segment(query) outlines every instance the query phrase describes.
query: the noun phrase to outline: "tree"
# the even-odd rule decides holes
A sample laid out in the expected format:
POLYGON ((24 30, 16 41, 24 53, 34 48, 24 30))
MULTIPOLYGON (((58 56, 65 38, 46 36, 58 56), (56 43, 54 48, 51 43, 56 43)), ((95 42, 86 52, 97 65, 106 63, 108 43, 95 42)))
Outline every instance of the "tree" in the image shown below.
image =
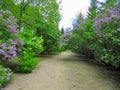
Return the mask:
POLYGON ((59 9, 59 5, 56 0, 48 0, 48 1, 41 4, 44 5, 39 8, 40 10, 40 12, 43 16, 43 21, 39 22, 41 21, 38 21, 40 25, 37 26, 37 35, 42 35, 42 36, 44 39, 44 52, 50 52, 55 50, 55 48, 56 50, 58 46, 58 42, 60 37, 60 32, 58 26, 60 19, 59 9))
POLYGON ((117 1, 118 0, 106 0, 105 5, 106 8, 113 6, 114 6, 117 1))
POLYGON ((94 15, 92 14, 90 14, 94 12, 95 14, 98 8, 98 1, 96 0, 91 0, 90 6, 88 10, 88 18, 92 18, 90 19, 94 18, 94 15))
POLYGON ((65 34, 63 33, 65 32, 63 26, 61 30, 61 35, 65 34))
POLYGON ((83 13, 79 13, 77 17, 76 22, 77 23, 73 24, 73 30, 78 30, 79 29, 81 24, 85 22, 85 19, 83 15, 81 14, 83 13))
POLYGON ((50 52, 55 50, 55 49, 58 45, 59 38, 60 36, 60 32, 58 26, 60 19, 61 18, 59 12, 59 5, 56 0, 10 0, 10 3, 8 0, 4 0, 6 1, 4 2, 1 1, 0 3, 2 3, 2 8, 7 9, 9 9, 16 18, 17 18, 18 22, 17 22, 19 27, 19 31, 28 29, 34 31, 32 32, 36 33, 36 36, 40 37, 42 36, 44 40, 44 47, 45 49, 43 50, 47 52, 47 50, 50 52), (9 5, 10 7, 10 8, 8 7, 9 5))

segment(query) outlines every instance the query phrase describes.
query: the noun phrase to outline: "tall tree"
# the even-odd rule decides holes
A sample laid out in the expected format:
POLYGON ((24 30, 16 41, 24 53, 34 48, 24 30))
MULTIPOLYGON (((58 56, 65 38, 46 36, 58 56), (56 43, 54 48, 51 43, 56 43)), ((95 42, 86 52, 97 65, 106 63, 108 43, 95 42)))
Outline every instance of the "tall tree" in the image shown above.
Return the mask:
POLYGON ((8 10, 14 6, 15 4, 14 5, 14 0, 0 0, 0 9, 4 10, 8 10))
POLYGON ((61 32, 62 36, 64 33, 65 32, 63 27, 62 26, 61 32))
POLYGON ((47 0, 47 2, 45 2, 44 1, 43 6, 40 7, 40 12, 44 17, 43 16, 44 22, 41 22, 41 27, 40 25, 37 29, 37 34, 40 34, 42 31, 42 35, 44 39, 44 45, 45 51, 49 52, 54 51, 58 43, 59 38, 60 34, 60 32, 58 28, 58 26, 60 19, 59 9, 59 5, 56 0, 47 0))
POLYGON ((75 24, 73 24, 73 30, 78 30, 79 29, 81 24, 85 22, 85 19, 82 13, 79 13, 76 20, 75 24))
POLYGON ((92 12, 96 13, 98 6, 98 0, 91 0, 90 6, 88 10, 88 17, 92 19, 93 17, 94 19, 94 15, 90 13, 94 13, 92 12))
POLYGON ((117 3, 117 0, 106 0, 105 6, 108 7, 116 5, 114 4, 117 3))
POLYGON ((2 1, 0 0, 0 4, 3 4, 0 6, 6 10, 7 10, 7 9, 11 11, 14 16, 16 17, 18 22, 17 22, 19 26, 19 31, 23 29, 22 28, 34 31, 38 37, 41 36, 43 37, 44 41, 44 49, 45 47, 44 51, 49 51, 49 52, 53 51, 54 48, 54 51, 56 47, 59 39, 60 33, 58 26, 60 19, 61 18, 59 12, 59 3, 58 5, 57 0, 2 0, 2 1))

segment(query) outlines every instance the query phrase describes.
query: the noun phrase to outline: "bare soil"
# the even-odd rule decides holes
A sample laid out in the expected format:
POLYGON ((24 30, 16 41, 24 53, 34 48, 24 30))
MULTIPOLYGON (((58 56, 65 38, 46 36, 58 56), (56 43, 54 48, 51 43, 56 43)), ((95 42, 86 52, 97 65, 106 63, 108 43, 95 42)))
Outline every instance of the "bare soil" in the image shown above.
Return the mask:
POLYGON ((14 74, 13 80, 6 88, 6 90, 120 90, 120 72, 113 70, 103 65, 98 64, 93 61, 88 59, 82 55, 80 55, 67 51, 68 52, 64 52, 58 55, 54 55, 46 58, 39 63, 33 73, 27 74, 14 74))

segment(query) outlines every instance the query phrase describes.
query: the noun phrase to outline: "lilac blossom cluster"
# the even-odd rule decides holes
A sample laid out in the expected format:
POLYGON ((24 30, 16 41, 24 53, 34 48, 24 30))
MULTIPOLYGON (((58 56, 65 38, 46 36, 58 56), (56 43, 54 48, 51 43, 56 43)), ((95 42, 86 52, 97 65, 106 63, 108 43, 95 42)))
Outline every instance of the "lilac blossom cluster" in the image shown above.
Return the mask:
POLYGON ((120 5, 118 4, 117 3, 114 7, 110 7, 104 10, 106 11, 102 12, 95 17, 93 21, 94 21, 95 31, 99 36, 101 33, 102 23, 107 23, 112 22, 112 26, 113 24, 116 28, 116 30, 120 32, 120 26, 118 22, 120 19, 120 5))
POLYGON ((11 77, 12 74, 10 69, 8 68, 6 68, 1 65, 0 66, 0 90, 5 90, 4 86, 5 84, 6 83, 10 81, 11 77))
POLYGON ((11 13, 11 12, 7 10, 7 11, 0 10, 0 22, 1 20, 0 25, 0 29, 2 33, 1 36, 5 38, 1 38, 0 45, 0 58, 6 60, 12 59, 12 58, 17 56, 17 54, 21 52, 20 48, 19 47, 23 45, 23 42, 22 41, 18 39, 18 35, 17 26, 18 28, 16 21, 17 21, 16 18, 10 15, 11 13))

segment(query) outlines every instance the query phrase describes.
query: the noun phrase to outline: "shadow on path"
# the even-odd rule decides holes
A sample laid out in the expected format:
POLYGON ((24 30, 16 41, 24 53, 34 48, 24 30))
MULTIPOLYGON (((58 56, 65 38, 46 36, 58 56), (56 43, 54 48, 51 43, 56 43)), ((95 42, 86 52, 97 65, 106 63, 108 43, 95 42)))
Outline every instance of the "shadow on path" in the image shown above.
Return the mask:
POLYGON ((108 69, 106 66, 98 64, 82 55, 76 54, 69 51, 65 52, 64 52, 58 55, 53 55, 49 57, 41 57, 45 59, 41 61, 33 72, 34 73, 28 74, 14 74, 14 79, 12 83, 7 86, 6 90, 120 90, 120 72, 108 69))

